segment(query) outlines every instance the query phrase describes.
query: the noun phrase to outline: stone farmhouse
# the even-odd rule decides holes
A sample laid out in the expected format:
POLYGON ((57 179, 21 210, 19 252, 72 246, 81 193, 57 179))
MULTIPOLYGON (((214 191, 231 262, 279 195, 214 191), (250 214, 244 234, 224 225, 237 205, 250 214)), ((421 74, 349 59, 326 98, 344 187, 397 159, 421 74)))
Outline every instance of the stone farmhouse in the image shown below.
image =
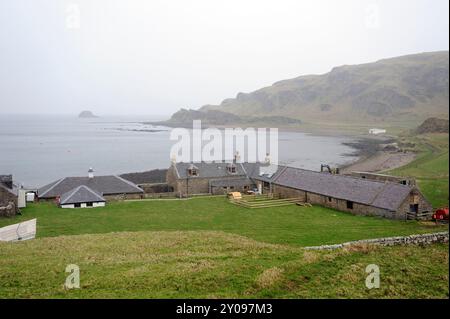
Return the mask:
POLYGON ((302 202, 320 205, 355 214, 377 216, 395 219, 402 219, 415 218, 419 216, 432 216, 432 206, 415 185, 404 185, 403 180, 399 181, 387 179, 382 181, 368 178, 319 172, 284 166, 277 166, 268 173, 264 173, 267 168, 267 164, 257 163, 227 163, 223 162, 209 163, 202 163, 172 163, 167 173, 167 183, 181 196, 187 196, 195 194, 224 194, 234 190, 244 192, 251 189, 256 189, 261 193, 266 193, 282 198, 297 198, 302 202))
POLYGON ((62 208, 80 208, 104 206, 105 202, 109 200, 136 199, 142 199, 144 191, 133 183, 121 177, 115 175, 101 176, 94 176, 93 170, 89 168, 88 176, 82 177, 67 177, 60 179, 38 189, 37 194, 39 200, 51 200, 56 201, 62 208))

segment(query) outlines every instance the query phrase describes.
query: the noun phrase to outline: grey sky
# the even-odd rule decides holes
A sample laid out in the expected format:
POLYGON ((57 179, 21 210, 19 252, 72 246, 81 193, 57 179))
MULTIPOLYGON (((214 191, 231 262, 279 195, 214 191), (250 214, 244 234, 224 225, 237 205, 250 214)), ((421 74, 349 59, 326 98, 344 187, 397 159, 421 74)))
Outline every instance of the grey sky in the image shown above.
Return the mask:
POLYGON ((248 92, 284 79, 312 73, 325 73, 337 65, 369 62, 382 58, 427 51, 449 50, 449 0, 317 0, 299 1, 229 0, 225 1, 205 0, 156 1, 140 0, 0 0, 0 113, 77 113, 83 109, 90 109, 99 114, 169 114, 181 107, 197 108, 205 104, 216 104, 241 92, 248 92))

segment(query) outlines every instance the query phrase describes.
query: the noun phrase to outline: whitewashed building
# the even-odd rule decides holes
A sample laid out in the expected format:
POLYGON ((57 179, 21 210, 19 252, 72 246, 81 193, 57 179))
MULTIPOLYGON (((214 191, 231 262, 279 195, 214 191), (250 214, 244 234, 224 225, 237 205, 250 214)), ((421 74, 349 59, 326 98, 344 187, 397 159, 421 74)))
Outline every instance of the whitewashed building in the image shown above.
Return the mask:
POLYGON ((385 134, 386 132, 386 130, 384 129, 373 128, 369 130, 369 134, 374 135, 385 134))
POLYGON ((62 195, 59 200, 59 204, 61 208, 80 208, 97 207, 101 207, 105 206, 106 201, 102 196, 102 195, 84 185, 81 185, 70 191, 62 195))

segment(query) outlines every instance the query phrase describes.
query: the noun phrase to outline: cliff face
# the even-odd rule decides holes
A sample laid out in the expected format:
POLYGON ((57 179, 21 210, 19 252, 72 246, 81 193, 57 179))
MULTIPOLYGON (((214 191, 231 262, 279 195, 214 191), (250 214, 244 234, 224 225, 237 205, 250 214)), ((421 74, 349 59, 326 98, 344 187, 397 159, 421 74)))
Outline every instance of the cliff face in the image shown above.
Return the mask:
POLYGON ((449 51, 404 56, 361 65, 335 67, 328 74, 301 76, 293 79, 281 81, 272 85, 250 93, 240 93, 234 98, 224 100, 220 105, 205 105, 201 110, 218 110, 242 116, 248 115, 269 116, 277 115, 301 119, 307 119, 345 121, 359 120, 364 121, 388 121, 394 118, 398 120, 404 119, 422 121, 430 116, 448 117, 449 81, 449 51))
POLYGON ((429 118, 423 122, 416 130, 416 133, 420 134, 431 133, 449 133, 449 120, 445 119, 433 118, 429 118))

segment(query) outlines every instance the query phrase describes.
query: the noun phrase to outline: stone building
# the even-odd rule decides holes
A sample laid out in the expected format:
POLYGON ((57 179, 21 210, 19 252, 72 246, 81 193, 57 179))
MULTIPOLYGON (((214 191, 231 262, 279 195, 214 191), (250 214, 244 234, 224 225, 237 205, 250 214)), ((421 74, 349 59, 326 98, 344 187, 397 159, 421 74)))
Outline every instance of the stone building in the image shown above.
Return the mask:
POLYGON ((365 179, 369 179, 378 181, 383 182, 392 182, 401 184, 405 185, 414 186, 416 185, 416 182, 414 178, 408 177, 395 176, 377 173, 369 172, 365 172, 355 171, 348 175, 352 176, 357 177, 365 179))
POLYGON ((7 217, 14 216, 19 211, 18 206, 18 189, 14 186, 12 175, 0 175, 0 217, 7 217))
POLYGON ((167 172, 167 184, 180 196, 187 196, 195 194, 225 194, 231 191, 237 191, 244 192, 253 188, 255 184, 248 176, 247 170, 250 166, 249 164, 220 162, 212 162, 210 163, 203 162, 199 163, 172 163, 167 172))
POLYGON ((101 196, 105 200, 139 199, 143 197, 143 190, 133 183, 120 177, 115 175, 101 176, 94 176, 94 171, 90 169, 87 176, 83 177, 67 177, 60 179, 38 189, 37 194, 39 200, 58 200, 63 195, 69 193, 74 190, 83 185, 101 196))
POLYGON ((221 163, 173 163, 167 173, 167 182, 182 196, 197 194, 223 194, 232 191, 244 191, 250 189, 256 189, 261 193, 271 194, 281 198, 297 198, 302 201, 356 214, 377 216, 395 219, 404 219, 422 217, 429 218, 432 213, 432 207, 417 187, 412 183, 404 183, 402 179, 385 176, 381 179, 325 173, 284 166, 278 166, 259 163, 221 163))
POLYGON ((281 197, 296 197, 306 202, 360 215, 369 215, 404 220, 409 218, 430 217, 433 211, 431 205, 416 186, 405 185, 395 182, 386 182, 343 175, 335 175, 288 167, 283 167, 271 182, 271 192, 281 197))

